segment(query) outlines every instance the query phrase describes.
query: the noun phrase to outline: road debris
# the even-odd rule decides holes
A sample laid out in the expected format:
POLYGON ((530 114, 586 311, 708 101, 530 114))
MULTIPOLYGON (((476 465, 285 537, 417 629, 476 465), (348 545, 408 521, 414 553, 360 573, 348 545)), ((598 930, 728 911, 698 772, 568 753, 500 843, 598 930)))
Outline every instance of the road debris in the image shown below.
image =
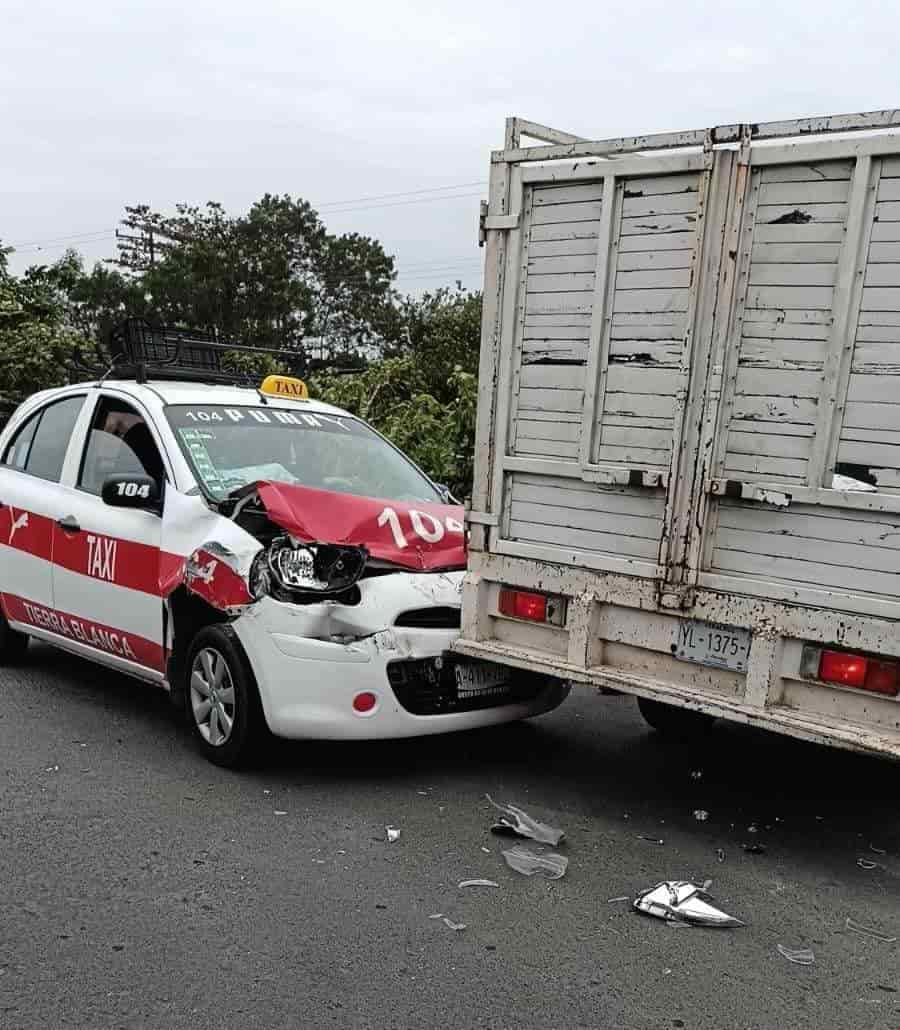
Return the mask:
POLYGON ((471 879, 462 881, 458 884, 458 888, 462 889, 470 887, 480 886, 496 888, 499 888, 500 884, 488 879, 471 879))
POLYGON ((752 834, 756 834, 759 832, 756 824, 752 824, 747 827, 747 832, 752 834))
POLYGON ((665 842, 664 839, 641 834, 637 834, 635 838, 659 846, 664 846, 665 842))
POLYGON ((401 834, 400 830, 392 826, 386 826, 385 829, 387 842, 392 843, 399 841, 401 834))
POLYGON ((881 848, 869 843, 869 850, 873 853, 880 855, 886 855, 886 849, 881 848))
POLYGON ((692 780, 698 781, 702 779, 703 775, 703 770, 693 770, 690 775, 692 780))
POLYGON ((724 849, 718 848, 716 852, 717 861, 720 863, 724 863, 726 860, 726 853, 724 849))
POLYGON ((879 863, 861 857, 857 859, 857 866, 865 870, 869 871, 877 869, 883 869, 884 867, 879 863))
POLYGON ((442 919, 443 917, 443 913, 439 912, 440 913, 435 913, 430 915, 428 918, 432 920, 442 919))
POLYGON ((562 878, 566 872, 569 860, 564 856, 554 853, 549 853, 541 855, 533 853, 523 846, 518 845, 502 852, 503 856, 510 868, 527 876, 537 875, 542 878, 554 880, 562 878))
POLYGON ((815 957, 812 951, 808 948, 792 949, 778 944, 777 949, 780 954, 789 961, 793 963, 806 966, 813 965, 815 961, 815 957))
POLYGON ((677 921, 710 927, 736 927, 745 925, 743 922, 715 907, 706 900, 708 896, 702 886, 683 881, 665 881, 649 889, 642 892, 634 899, 633 906, 636 911, 668 921, 677 921))
POLYGON ((444 917, 441 921, 450 929, 458 932, 463 931, 467 928, 467 924, 463 923, 457 923, 448 918, 444 917))
POLYGON ((491 828, 494 833, 506 834, 511 832, 516 835, 526 837, 539 842, 557 846, 565 837, 564 831, 549 826, 534 819, 521 809, 512 805, 501 805, 494 801, 489 795, 485 795, 487 799, 501 814, 500 822, 491 828))
POLYGON ((607 899, 607 904, 626 902, 630 900, 629 896, 621 896, 607 899))
POLYGON ((856 934, 883 943, 895 943, 898 939, 897 937, 884 934, 874 929, 863 926, 848 916, 845 923, 847 929, 856 934))
POLYGON ((693 813, 695 820, 700 822, 704 822, 708 820, 709 816, 709 812, 705 810, 701 809, 697 809, 693 813))
POLYGON ((286 816, 287 812, 283 810, 275 810, 274 813, 275 816, 286 816))

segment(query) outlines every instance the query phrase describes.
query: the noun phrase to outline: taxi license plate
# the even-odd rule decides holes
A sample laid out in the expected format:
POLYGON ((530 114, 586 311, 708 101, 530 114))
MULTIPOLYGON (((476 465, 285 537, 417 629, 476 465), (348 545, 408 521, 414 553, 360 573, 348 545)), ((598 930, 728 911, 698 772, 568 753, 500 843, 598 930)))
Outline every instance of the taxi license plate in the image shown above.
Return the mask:
POLYGON ((676 629, 672 651, 676 658, 701 664, 720 667, 739 672, 745 672, 748 665, 751 637, 750 630, 695 620, 687 620, 679 623, 676 629))
POLYGON ((504 690, 508 687, 510 676, 510 670, 506 667, 488 662, 482 663, 466 663, 455 664, 454 671, 457 690, 459 698, 474 697, 504 690))

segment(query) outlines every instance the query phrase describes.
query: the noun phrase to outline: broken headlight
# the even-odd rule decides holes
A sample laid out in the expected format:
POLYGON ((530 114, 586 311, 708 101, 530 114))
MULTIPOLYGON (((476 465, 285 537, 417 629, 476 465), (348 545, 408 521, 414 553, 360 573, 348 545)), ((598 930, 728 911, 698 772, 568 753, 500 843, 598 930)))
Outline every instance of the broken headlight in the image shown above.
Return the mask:
POLYGON ((367 552, 364 548, 315 543, 309 544, 298 544, 287 538, 279 538, 273 542, 268 551, 268 570, 279 585, 288 590, 322 593, 338 593, 351 587, 361 576, 367 560, 367 552))

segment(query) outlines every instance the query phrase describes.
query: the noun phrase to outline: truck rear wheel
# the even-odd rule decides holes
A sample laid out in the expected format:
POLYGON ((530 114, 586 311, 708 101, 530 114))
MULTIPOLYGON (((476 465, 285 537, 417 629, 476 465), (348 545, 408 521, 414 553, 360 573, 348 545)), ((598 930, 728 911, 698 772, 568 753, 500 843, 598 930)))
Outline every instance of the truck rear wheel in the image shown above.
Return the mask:
POLYGON ((703 713, 667 704, 639 696, 637 700, 639 709, 645 721, 654 729, 670 737, 695 738, 708 733, 714 721, 714 717, 703 713))

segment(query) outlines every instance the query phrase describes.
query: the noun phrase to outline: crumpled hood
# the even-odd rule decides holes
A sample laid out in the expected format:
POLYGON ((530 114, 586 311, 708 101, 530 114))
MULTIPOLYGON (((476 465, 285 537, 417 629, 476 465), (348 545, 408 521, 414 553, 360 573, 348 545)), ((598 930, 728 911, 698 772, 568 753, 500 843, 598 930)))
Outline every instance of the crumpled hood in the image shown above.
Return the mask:
POLYGON ((419 502, 411 504, 262 480, 253 485, 270 520, 301 542, 365 547, 372 557, 411 570, 462 569, 467 564, 463 519, 464 514, 462 506, 419 502))

